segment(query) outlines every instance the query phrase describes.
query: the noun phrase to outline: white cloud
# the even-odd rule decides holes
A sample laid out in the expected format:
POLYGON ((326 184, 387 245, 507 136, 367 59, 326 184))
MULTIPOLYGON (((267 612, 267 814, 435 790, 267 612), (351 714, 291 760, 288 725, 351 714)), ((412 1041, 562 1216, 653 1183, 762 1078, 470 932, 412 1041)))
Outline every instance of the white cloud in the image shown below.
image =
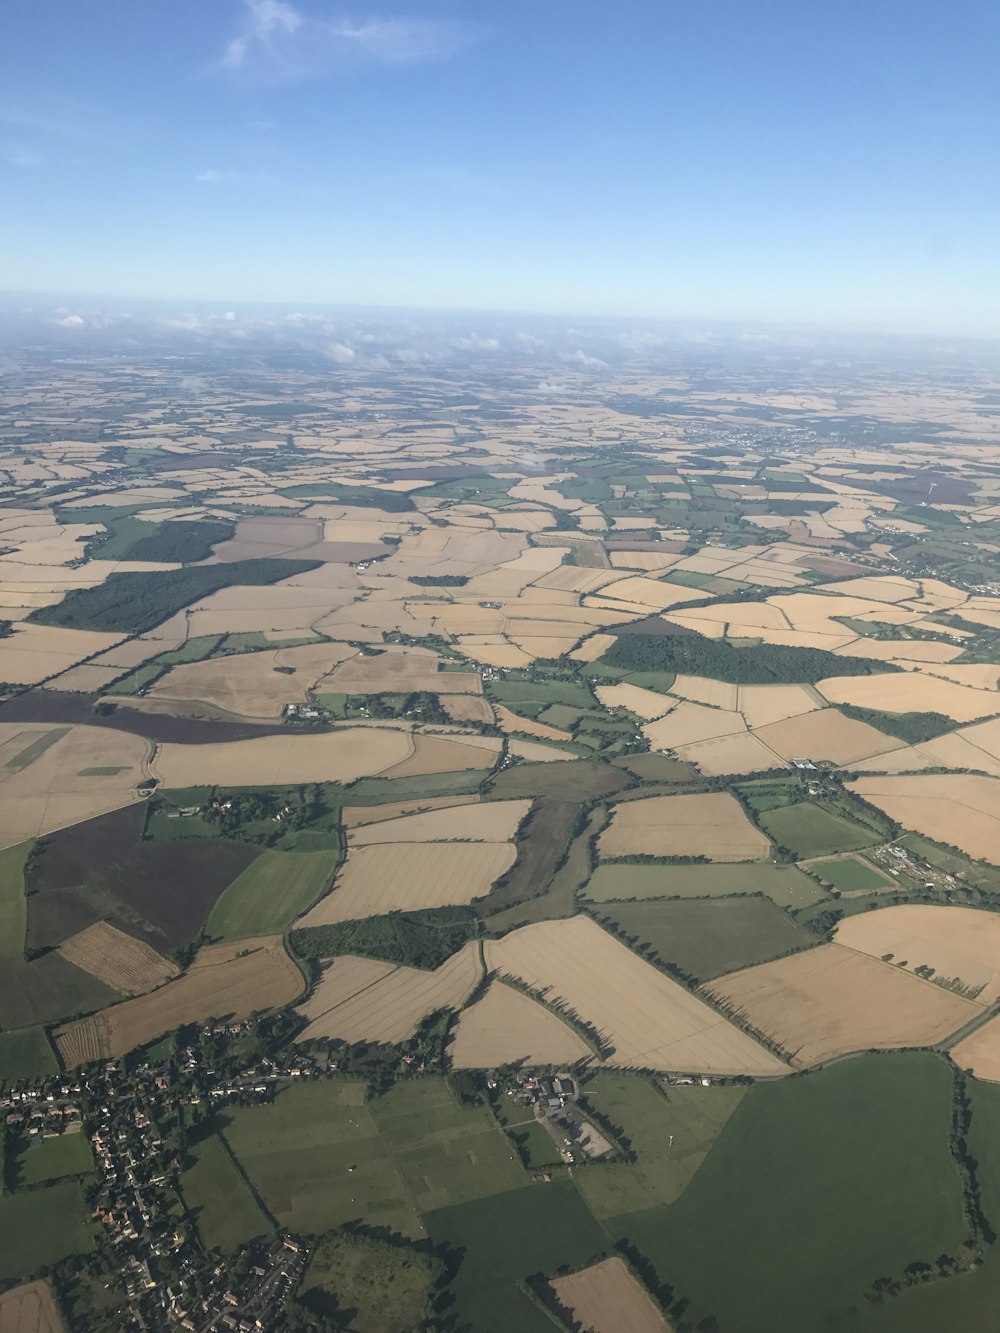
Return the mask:
POLYGON ((56 320, 56 322, 59 326, 65 328, 79 328, 85 326, 86 321, 79 314, 68 314, 56 320))
POLYGON ((342 343, 335 342, 329 345, 327 349, 327 355, 337 364, 345 365, 350 364, 356 359, 356 353, 352 348, 342 343))
POLYGON ((527 350, 536 350, 545 346, 545 339, 525 332, 517 332, 515 341, 527 350))
POLYGON ((223 320, 229 322, 235 322, 237 318, 236 312, 230 310, 224 313, 222 317, 223 320))
POLYGON ((294 82, 322 76, 360 61, 399 65, 449 59, 470 44, 479 33, 474 25, 447 20, 415 18, 387 19, 372 17, 357 19, 326 19, 304 15, 285 0, 244 0, 243 24, 239 32, 230 39, 215 67, 272 82, 294 82))
POLYGON ((580 348, 571 353, 562 353, 560 359, 565 362, 575 364, 587 369, 606 369, 608 363, 598 358, 588 355, 580 348))

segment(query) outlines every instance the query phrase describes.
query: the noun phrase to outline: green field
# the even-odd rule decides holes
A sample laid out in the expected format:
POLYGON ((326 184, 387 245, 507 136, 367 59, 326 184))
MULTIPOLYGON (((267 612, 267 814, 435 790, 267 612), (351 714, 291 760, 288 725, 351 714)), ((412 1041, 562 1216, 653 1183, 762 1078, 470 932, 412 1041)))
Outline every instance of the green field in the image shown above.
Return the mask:
POLYGON ((526 1169, 533 1172, 545 1170, 561 1163, 560 1153, 552 1138, 541 1124, 533 1119, 510 1127, 507 1132, 517 1151, 526 1169))
POLYGON ((798 858, 809 858, 859 849, 879 841, 878 836, 871 830, 811 802, 799 802, 770 810, 758 816, 760 825, 777 844, 787 848, 798 858))
POLYGON ((52 1047, 42 1027, 36 1026, 0 1032, 0 1083, 25 1078, 39 1078, 58 1072, 59 1065, 52 1047))
POLYGON ((577 1269, 612 1252, 612 1240, 594 1218, 569 1180, 557 1180, 525 1187, 428 1214, 426 1221, 431 1239, 452 1253, 462 1252, 462 1263, 450 1290, 455 1298, 456 1328, 485 1333, 554 1333, 551 1319, 526 1295, 522 1285, 529 1276, 554 1274, 562 1267, 577 1269))
POLYGON ((810 862, 810 870, 841 892, 874 891, 896 887, 894 880, 859 856, 846 855, 842 857, 810 862))
MULTIPOLYGON (((719 1329, 750 1333, 828 1333, 857 1327, 865 1290, 881 1275, 901 1274, 908 1264, 959 1251, 967 1232, 962 1210, 960 1178, 949 1149, 953 1076, 944 1059, 923 1052, 860 1057, 817 1072, 753 1086, 686 1191, 675 1205, 628 1213, 608 1221, 609 1231, 628 1240, 651 1264, 661 1283, 673 1286, 674 1298, 689 1301, 686 1316, 692 1327, 713 1317, 719 1329)), ((949 1319, 937 1327, 962 1326, 949 1319)))
POLYGON ((572 709, 586 711, 595 707, 595 701, 587 687, 575 681, 526 681, 507 680, 488 684, 487 691, 490 699, 525 717, 534 718, 553 705, 562 705, 572 709))
POLYGON ((444 1272, 440 1259, 411 1247, 405 1247, 375 1238, 342 1231, 324 1239, 310 1257, 297 1300, 313 1314, 339 1316, 336 1327, 342 1327, 340 1320, 347 1320, 353 1333, 409 1333, 423 1328, 432 1311, 432 1295, 444 1272))
POLYGON ((369 1226, 386 1226, 410 1237, 422 1234, 420 1214, 365 1102, 365 1085, 358 1081, 336 1079, 294 1084, 280 1091, 273 1105, 232 1109, 221 1117, 225 1138, 273 1217, 282 1225, 299 1232, 319 1233, 353 1220, 362 1220, 369 1226))
POLYGON ((68 1180, 54 1185, 0 1195, 0 1279, 26 1279, 44 1266, 49 1266, 71 1255, 89 1253, 94 1247, 94 1229, 78 1182, 68 1180))
POLYGON ((336 851, 294 852, 264 850, 223 892, 212 909, 205 927, 208 936, 221 939, 233 939, 282 933, 319 898, 332 877, 340 858, 336 851))
POLYGON ((367 1104, 386 1147, 399 1168, 421 1212, 460 1204, 491 1194, 517 1188, 525 1183, 525 1175, 509 1142, 486 1109, 460 1107, 442 1078, 427 1078, 398 1082, 390 1091, 367 1104))
POLYGON ((616 932, 634 942, 633 947, 650 946, 661 961, 675 965, 698 982, 765 961, 818 942, 815 934, 798 925, 772 902, 762 896, 745 897, 667 900, 605 905, 600 910, 600 918, 610 917, 616 932))
POLYGON ((187 1159, 180 1180, 180 1190, 189 1211, 194 1217, 203 1242, 207 1248, 232 1250, 256 1237, 271 1234, 274 1228, 259 1206, 223 1144, 215 1133, 207 1131, 208 1126, 200 1126, 194 1134, 189 1135, 187 1159))
POLYGON ((88 1174, 94 1169, 94 1159, 87 1136, 81 1132, 64 1134, 50 1138, 22 1136, 8 1144, 6 1177, 8 1186, 18 1189, 58 1180, 64 1177, 88 1174))
POLYGON ((680 1197, 746 1093, 743 1087, 687 1085, 671 1086, 639 1076, 601 1071, 583 1085, 582 1092, 587 1102, 620 1132, 620 1140, 636 1157, 631 1163, 611 1163, 577 1174, 577 1185, 596 1217, 604 1218, 670 1203, 680 1197))
POLYGON ((599 866, 585 888, 585 896, 596 903, 616 900, 664 898, 698 898, 763 893, 780 906, 796 908, 806 906, 824 898, 823 890, 796 866, 770 863, 746 863, 742 864, 646 865, 615 864, 599 866))

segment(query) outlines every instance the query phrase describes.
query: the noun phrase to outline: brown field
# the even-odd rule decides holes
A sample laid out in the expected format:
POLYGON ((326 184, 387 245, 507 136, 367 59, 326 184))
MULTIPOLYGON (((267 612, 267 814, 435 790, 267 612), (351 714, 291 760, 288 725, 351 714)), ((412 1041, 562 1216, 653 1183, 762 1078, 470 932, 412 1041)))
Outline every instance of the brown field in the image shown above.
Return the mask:
POLYGON ((620 1333, 623 1329, 631 1333, 670 1333, 671 1326, 621 1257, 616 1256, 596 1263, 579 1272, 551 1280, 550 1284, 560 1305, 569 1312, 575 1326, 589 1333, 620 1333))
POLYGON ((393 820, 402 816, 432 810, 477 803, 480 799, 478 794, 472 794, 419 799, 376 806, 345 806, 341 813, 341 823, 347 830, 386 820, 393 820))
POLYGON ((512 866, 516 858, 515 844, 506 842, 469 843, 450 842, 392 843, 359 848, 351 852, 336 878, 332 892, 318 902, 298 923, 303 928, 394 912, 463 904, 488 893, 495 880, 512 866))
POLYGON ((607 686, 598 686, 595 692, 601 703, 607 708, 612 709, 622 707, 647 721, 651 721, 661 717, 675 706, 675 700, 652 690, 625 683, 607 686))
POLYGON ((119 930, 105 921, 101 920, 63 941, 57 951, 71 963, 87 972, 112 989, 124 995, 139 995, 154 990, 179 974, 179 968, 146 944, 119 930))
POLYGON ((950 1053, 958 1068, 969 1071, 977 1078, 989 1081, 1000 1082, 1000 1015, 996 1015, 951 1048, 950 1053))
POLYGON ((498 940, 483 943, 487 969, 518 979, 591 1024, 614 1050, 608 1060, 612 1065, 694 1073, 776 1075, 788 1072, 784 1064, 697 998, 630 951, 585 915, 526 926, 498 940))
POLYGON ((514 1063, 530 1066, 569 1064, 592 1055, 590 1048, 574 1030, 541 1004, 502 982, 493 980, 481 998, 462 1012, 455 1028, 449 1054, 453 1067, 487 1069, 514 1063))
POLYGON ((291 1003, 303 989, 303 977, 286 952, 280 936, 232 942, 201 948, 191 969, 154 992, 124 1002, 55 1030, 57 1048, 67 1069, 96 1058, 114 1058, 177 1027, 229 1015, 239 1018, 291 1003))
POLYGON ((670 690, 671 694, 690 702, 705 704, 717 709, 732 710, 737 709, 738 685, 697 676, 678 674, 670 690))
POLYGON ((971 856, 1000 865, 1000 780, 992 777, 964 774, 915 774, 863 777, 846 785, 904 826, 936 840, 959 848, 971 856))
POLYGON ((512 840, 531 806, 529 799, 481 802, 472 809, 467 807, 457 810, 447 808, 412 814, 368 824, 351 832, 348 842, 352 848, 380 843, 441 841, 446 842, 503 842, 512 840))
POLYGON ((451 719, 461 723, 471 722, 492 725, 495 720, 493 709, 489 702, 481 696, 443 694, 438 696, 440 704, 451 719))
POLYGON ((119 642, 124 636, 117 633, 103 633, 22 623, 14 625, 12 634, 0 640, 0 681, 15 684, 35 684, 63 671, 119 642))
POLYGON ((502 741, 498 738, 456 732, 452 737, 422 733, 413 734, 413 753, 385 770, 385 775, 394 778, 416 776, 426 774, 492 768, 501 751, 502 741))
POLYGON ((824 707, 824 702, 808 687, 800 685, 744 685, 739 687, 739 694, 736 707, 743 715, 748 727, 755 728, 782 721, 824 707))
POLYGON ((237 716, 273 719, 280 717, 286 704, 305 701, 308 690, 345 658, 355 656, 358 651, 346 644, 322 642, 293 648, 249 653, 176 666, 148 690, 148 697, 176 700, 195 700, 210 704, 237 716))
POLYGON ((668 714, 656 721, 645 724, 642 729, 653 749, 672 749, 721 736, 742 733, 747 729, 742 715, 737 712, 683 701, 668 714))
POLYGON ((0 1333, 64 1333, 64 1325, 48 1282, 39 1280, 9 1289, 0 1296, 0 1333))
POLYGON ((356 655, 339 665, 326 680, 325 688, 332 692, 356 694, 375 694, 385 692, 441 691, 445 689, 452 694, 482 694, 481 677, 477 671, 441 673, 438 669, 439 657, 426 649, 388 646, 376 656, 356 655))
POLYGON ((887 675, 839 677, 829 678, 818 683, 817 690, 832 703, 843 703, 890 712, 933 711, 942 713, 958 722, 971 722, 997 711, 997 698, 987 693, 921 672, 914 671, 887 675))
POLYGON ((704 856, 713 861, 743 861, 760 859, 768 854, 771 844, 764 834, 751 825, 739 804, 728 792, 641 798, 612 805, 610 825, 599 837, 598 852, 603 857, 643 854, 657 856, 704 856))
POLYGON ((294 735, 257 738, 245 741, 201 744, 163 744, 153 765, 164 787, 184 787, 216 784, 225 786, 286 784, 319 781, 351 782, 359 777, 377 774, 413 755, 413 736, 405 730, 355 727, 318 735, 294 735))
POLYGON ((602 656, 615 641, 614 636, 603 633, 598 633, 589 637, 577 648, 568 655, 575 660, 583 662, 593 661, 602 656))
POLYGON ((785 767, 784 759, 766 746, 753 732, 744 733, 712 739, 685 746, 678 746, 675 752, 678 758, 695 765, 707 776, 750 773, 785 767))
POLYGON ((961 907, 908 904, 844 918, 837 927, 836 940, 838 944, 880 959, 890 954, 892 965, 912 971, 921 965, 933 968, 935 982, 986 1005, 1000 998, 1000 916, 993 913, 961 907))
POLYGON ((410 967, 375 964, 380 969, 389 968, 377 977, 370 967, 363 970, 356 967, 359 960, 348 956, 335 959, 325 970, 302 1012, 311 1020, 296 1040, 326 1037, 352 1042, 361 1041, 397 1042, 408 1038, 426 1015, 442 1008, 459 1009, 483 977, 478 942, 470 941, 435 971, 424 971, 410 967), (350 978, 346 985, 337 975, 346 963, 350 978), (358 989, 346 994, 356 984, 358 989))
POLYGON ((846 717, 834 708, 825 708, 757 728, 754 735, 782 758, 807 757, 813 760, 826 760, 836 764, 845 764, 903 748, 904 742, 862 722, 846 717))
POLYGON ((745 1018, 754 1028, 778 1044, 798 1067, 808 1067, 854 1051, 936 1045, 982 1012, 979 1005, 890 965, 833 943, 727 975, 703 988, 704 993, 745 1018))
POLYGON ((137 800, 136 785, 142 780, 150 747, 147 741, 123 731, 82 725, 69 727, 0 723, 0 846, 10 846, 105 813, 137 800), (48 735, 57 738, 31 761, 27 748, 48 735))

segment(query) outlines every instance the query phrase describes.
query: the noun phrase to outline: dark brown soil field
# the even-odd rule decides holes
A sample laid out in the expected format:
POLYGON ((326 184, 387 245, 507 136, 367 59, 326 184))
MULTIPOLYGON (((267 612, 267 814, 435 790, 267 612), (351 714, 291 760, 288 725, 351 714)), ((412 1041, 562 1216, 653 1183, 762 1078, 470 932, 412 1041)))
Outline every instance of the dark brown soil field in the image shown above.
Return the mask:
POLYGON ((27 946, 29 950, 55 945, 93 922, 104 919, 162 951, 173 950, 194 940, 218 896, 260 853, 256 846, 219 840, 199 840, 195 842, 155 843, 139 841, 145 808, 135 804, 56 833, 41 841, 28 871, 28 917, 27 946))
POLYGON ((589 801, 615 794, 628 785, 631 780, 627 774, 607 764, 583 760, 572 760, 553 763, 519 764, 500 772, 488 791, 487 799, 513 799, 531 796, 554 796, 566 801, 589 801))
POLYGON ((518 855, 515 864, 486 897, 471 904, 479 915, 486 919, 487 929, 492 928, 491 916, 509 907, 512 912, 505 912, 505 918, 518 917, 518 904, 545 895, 564 856, 568 850, 582 808, 578 803, 547 796, 539 799, 518 836, 518 855))

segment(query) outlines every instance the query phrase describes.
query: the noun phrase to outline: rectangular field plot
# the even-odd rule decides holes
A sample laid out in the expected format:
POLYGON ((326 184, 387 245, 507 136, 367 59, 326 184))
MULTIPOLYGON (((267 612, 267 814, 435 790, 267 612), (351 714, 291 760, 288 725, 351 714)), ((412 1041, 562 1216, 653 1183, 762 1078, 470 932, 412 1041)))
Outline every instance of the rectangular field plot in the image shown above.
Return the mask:
POLYGON ((700 980, 771 959, 816 944, 817 936, 797 924, 769 900, 759 897, 674 900, 605 905, 599 914, 610 921, 615 933, 635 941, 638 948, 649 944, 661 961, 678 966, 687 976, 700 980))
POLYGON ((55 1181, 67 1176, 85 1175, 94 1169, 94 1160, 88 1139, 83 1133, 67 1133, 50 1138, 24 1137, 9 1145, 7 1157, 7 1184, 22 1188, 55 1181))
POLYGON ((569 1311, 578 1326, 599 1333, 613 1333, 624 1327, 632 1333, 670 1333, 670 1326, 645 1289, 618 1255, 574 1274, 557 1279, 551 1284, 560 1305, 569 1311))
POLYGON ((434 1078, 399 1083, 381 1097, 369 1103, 371 1115, 421 1211, 450 1206, 524 1185, 525 1175, 509 1142, 486 1110, 460 1108, 443 1080, 434 1078))
POLYGON ((894 882, 863 857, 855 855, 846 855, 829 859, 814 860, 809 863, 810 871, 839 891, 848 893, 857 892, 875 892, 894 887, 894 882))
POLYGON ((0 1032, 0 1080, 4 1081, 25 1078, 39 1078, 58 1072, 58 1063, 43 1028, 37 1026, 0 1032))
POLYGON ((759 816, 761 825, 779 846, 787 847, 796 857, 812 857, 853 850, 868 846, 880 840, 872 831, 842 816, 810 802, 798 802, 765 812, 759 816))
POLYGON ((982 1011, 978 1005, 886 963, 835 944, 829 944, 720 978, 703 988, 719 1004, 743 1017, 753 1029, 774 1041, 801 1068, 853 1051, 934 1045, 962 1027, 982 1011))
POLYGON ((630 1163, 608 1163, 578 1174, 577 1184, 598 1219, 670 1203, 680 1197, 745 1094, 743 1087, 658 1084, 644 1077, 601 1071, 583 1085, 582 1093, 587 1102, 628 1139, 636 1160, 630 1163))
POLYGON ((188 1161, 180 1179, 180 1190, 189 1211, 193 1216, 205 1247, 232 1250, 256 1237, 271 1234, 273 1227, 258 1205, 223 1144, 215 1133, 204 1134, 204 1126, 188 1137, 188 1161))
POLYGON ((0 1250, 0 1279, 18 1278, 60 1261, 70 1255, 89 1253, 94 1247, 94 1229, 89 1217, 80 1185, 75 1181, 66 1180, 58 1184, 0 1195, 0 1236, 4 1237, 0 1250))
POLYGON ((820 886, 794 865, 763 863, 672 865, 611 864, 598 866, 583 892, 588 900, 602 903, 617 900, 640 900, 660 898, 701 898, 763 893, 780 906, 798 908, 820 901, 825 896, 820 886))
MULTIPOLYGON (((821 1333, 869 1327, 864 1293, 880 1275, 902 1273, 914 1257, 958 1253, 966 1233, 959 1176, 949 1150, 952 1086, 946 1062, 929 1055, 907 1053, 890 1056, 866 1056, 816 1073, 752 1088, 680 1200, 674 1206, 637 1211, 606 1222, 613 1236, 627 1239, 688 1304, 686 1317, 693 1327, 712 1318, 718 1328, 750 1333, 821 1333)), ((949 1318, 926 1324, 915 1322, 911 1317, 893 1329, 959 1327, 949 1318)), ((934 1286, 947 1292, 950 1282, 934 1286)))
POLYGON ((214 906, 206 925, 208 937, 223 939, 236 939, 281 933, 313 905, 331 879, 339 859, 338 853, 332 851, 296 852, 265 850, 225 890, 214 906))
POLYGON ((355 1081, 326 1080, 283 1088, 272 1105, 235 1109, 222 1117, 226 1140, 277 1222, 298 1232, 317 1233, 362 1218, 369 1226, 387 1226, 413 1238, 423 1234, 422 1222, 412 1196, 364 1100, 364 1084, 355 1081))

